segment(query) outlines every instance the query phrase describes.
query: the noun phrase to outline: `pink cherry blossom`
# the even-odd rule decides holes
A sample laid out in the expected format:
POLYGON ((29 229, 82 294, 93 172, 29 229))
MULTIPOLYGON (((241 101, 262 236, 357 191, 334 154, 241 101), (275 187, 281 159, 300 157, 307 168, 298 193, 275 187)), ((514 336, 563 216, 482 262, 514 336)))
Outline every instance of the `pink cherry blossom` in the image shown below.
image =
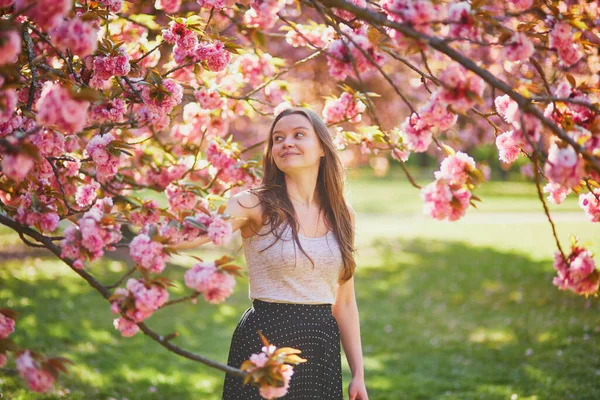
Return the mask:
POLYGON ((550 48, 556 49, 560 60, 567 66, 571 66, 581 59, 582 55, 581 45, 574 40, 571 26, 566 21, 558 21, 549 35, 548 44, 550 48))
POLYGON ((95 52, 97 48, 98 36, 98 29, 93 21, 82 21, 80 18, 76 17, 65 21, 52 31, 51 41, 56 48, 64 52, 68 49, 74 54, 82 58, 95 52))
POLYGON ((507 122, 512 124, 513 122, 517 121, 518 117, 518 113, 519 109, 518 104, 507 95, 498 96, 494 101, 498 114, 507 122))
POLYGON ((517 135, 515 131, 511 130, 503 133, 496 137, 496 145, 498 149, 499 155, 499 159, 507 163, 512 163, 519 157, 521 153, 520 142, 517 135))
POLYGON ((118 13, 122 10, 123 0, 99 0, 99 3, 104 4, 108 9, 109 10, 114 13, 118 13))
POLYGON ((328 59, 329 72, 332 77, 339 80, 344 80, 347 76, 354 77, 356 74, 352 63, 350 57, 354 59, 356 69, 361 76, 365 73, 375 68, 371 62, 363 53, 368 54, 373 61, 378 65, 383 64, 384 58, 363 32, 356 32, 343 29, 352 38, 352 42, 344 36, 344 37, 330 43, 328 47, 328 51, 331 56, 328 59), (356 47, 361 47, 362 51, 356 47))
POLYGON ((41 369, 32 368, 27 370, 24 377, 25 380, 29 389, 34 392, 43 393, 50 391, 54 382, 54 378, 48 371, 41 369))
POLYGON ((225 1, 223 0, 196 0, 201 7, 207 9, 213 9, 216 11, 221 10, 225 5, 225 1))
POLYGON ((10 64, 16 62, 17 58, 21 51, 21 38, 17 31, 11 30, 7 31, 0 32, 0 65, 10 64))
POLYGON ((464 185, 467 181, 469 177, 469 173, 473 171, 476 167, 474 159, 467 154, 459 151, 455 154, 444 158, 440 166, 440 170, 434 173, 436 179, 444 179, 454 185, 464 185))
POLYGON ((92 77, 100 81, 105 81, 114 76, 126 76, 130 71, 129 55, 126 52, 123 47, 120 47, 117 54, 104 56, 96 56, 93 60, 93 67, 94 75, 92 77))
POLYGON ((262 397, 266 399, 272 399, 282 397, 286 395, 288 391, 291 378, 294 372, 292 367, 287 364, 283 364, 280 368, 284 382, 284 386, 280 387, 277 387, 269 385, 264 385, 259 388, 259 392, 262 397))
POLYGON ((18 100, 16 91, 13 89, 6 89, 4 90, 0 90, 0 123, 8 122, 11 118, 17 105, 18 100))
POLYGON ((95 164, 97 173, 96 178, 102 181, 107 179, 115 175, 121 162, 121 153, 118 157, 114 155, 109 151, 108 147, 113 140, 115 140, 114 136, 110 133, 105 133, 107 134, 94 136, 88 143, 86 147, 86 154, 91 157, 95 164))
POLYGON ((428 101, 419 108, 419 115, 424 123, 433 127, 437 127, 440 131, 446 130, 454 126, 459 116, 448 110, 448 106, 440 101, 437 92, 432 95, 428 101))
POLYGON ((90 120, 93 121, 102 123, 109 122, 121 122, 126 111, 126 104, 121 98, 116 98, 105 103, 97 104, 92 105, 90 111, 90 120))
POLYGON ((449 37, 458 38, 466 38, 475 40, 479 39, 480 35, 479 30, 475 24, 475 19, 474 19, 470 4, 466 2, 461 2, 457 3, 452 3, 448 10, 448 20, 454 22, 450 24, 449 37))
POLYGON ((4 339, 8 337, 13 331, 14 333, 15 322, 14 320, 8 317, 1 313, 0 314, 0 339, 4 339))
POLYGON ((557 276, 553 280, 553 284, 562 290, 570 290, 578 294, 585 295, 590 295, 597 292, 600 282, 600 276, 594 262, 592 253, 580 246, 575 242, 572 246, 570 254, 564 259, 559 250, 555 254, 554 268, 557 272, 557 276))
POLYGON ((501 56, 510 61, 521 61, 529 59, 535 50, 533 42, 527 37, 525 33, 521 32, 516 32, 513 36, 504 46, 502 50, 501 56))
POLYGON ((216 90, 213 90, 205 88, 200 89, 195 91, 194 95, 202 108, 207 109, 217 109, 223 107, 224 101, 216 90))
POLYGON ((595 223, 600 222, 600 201, 597 199, 600 198, 600 189, 595 189, 594 192, 590 192, 585 194, 579 194, 579 204, 584 211, 591 223, 595 223))
POLYGON ((360 122, 362 118, 362 114, 366 108, 365 104, 358 98, 347 92, 343 92, 338 99, 328 99, 326 102, 322 112, 326 123, 331 124, 340 122, 346 120, 350 122, 360 122))
POLYGON ((17 12, 22 12, 44 30, 48 31, 60 24, 65 16, 69 13, 73 5, 72 0, 15 0, 14 4, 17 12))
POLYGON ((458 219, 464 215, 470 203, 471 193, 466 189, 461 189, 453 190, 447 183, 442 180, 436 180, 422 189, 420 195, 424 202, 424 213, 436 219, 453 221, 458 219))
POLYGON ((130 221, 134 224, 138 226, 143 226, 147 224, 158 223, 160 219, 159 206, 158 202, 155 200, 149 200, 144 202, 138 210, 132 211, 129 215, 130 221))
POLYGON ((425 152, 433 140, 433 136, 431 130, 431 126, 423 121, 417 114, 413 114, 402 123, 400 133, 403 139, 403 142, 408 149, 415 152, 425 152))
POLYGON ((514 10, 514 11, 519 12, 529 9, 533 4, 533 0, 508 0, 507 3, 511 5, 514 10))
POLYGON ((2 173, 17 182, 21 182, 28 174, 34 165, 34 160, 30 157, 22 153, 10 153, 8 154, 3 154, 1 163, 2 173))
POLYGON ((460 111, 464 112, 476 104, 478 98, 481 98, 485 87, 482 79, 473 73, 468 71, 463 67, 456 64, 452 64, 441 73, 439 79, 445 85, 438 89, 439 100, 446 104, 451 105, 454 110, 460 111))
POLYGON ((39 125, 52 126, 56 126, 58 130, 66 134, 73 134, 79 132, 84 128, 87 118, 87 114, 90 103, 87 101, 81 101, 73 99, 70 95, 68 90, 57 83, 53 83, 45 85, 40 98, 37 102, 36 107, 38 111, 36 120, 39 125))
POLYGON ((63 155, 65 151, 65 137, 61 134, 53 130, 49 129, 43 129, 32 135, 31 142, 39 149, 40 155, 45 156, 57 157, 63 155))
POLYGON ((208 227, 208 234, 212 241, 215 245, 220 246, 226 244, 231 240, 232 234, 232 227, 230 223, 226 221, 219 217, 215 217, 211 223, 208 227))
POLYGON ((166 261, 168 259, 168 255, 163 252, 163 245, 160 243, 151 239, 147 234, 140 234, 131 241, 130 248, 130 255, 135 262, 141 267, 147 270, 158 274, 164 270, 166 261))
POLYGON ((321 25, 310 26, 299 24, 297 24, 295 30, 288 31, 286 35, 286 42, 294 47, 305 46, 323 48, 334 39, 334 34, 335 32, 332 27, 321 25))
POLYGON ((549 149, 547 162, 544 167, 544 171, 550 182, 559 184, 565 187, 570 188, 577 185, 583 177, 584 173, 584 161, 572 147, 568 146, 564 148, 561 148, 554 144, 549 149))
POLYGON ((113 320, 113 324, 116 329, 120 331, 123 337, 130 337, 134 335, 139 332, 139 328, 137 324, 129 320, 124 317, 122 317, 113 320))
POLYGON ((172 213, 176 213, 184 211, 188 211, 193 209, 197 203, 197 199, 195 194, 191 191, 187 191, 183 188, 177 185, 171 184, 165 190, 169 203, 169 209, 172 213))
POLYGON ((84 185, 78 187, 75 195, 75 199, 78 206, 82 208, 86 208, 94 203, 97 197, 97 191, 100 187, 100 183, 93 181, 92 183, 84 185))
POLYGON ((222 271, 218 270, 214 262, 201 262, 196 264, 184 274, 184 280, 187 287, 203 294, 205 300, 212 304, 216 304, 222 302, 232 294, 236 281, 232 276, 222 271))
POLYGON ((570 188, 566 188, 558 184, 554 183, 549 183, 544 186, 543 191, 545 193, 549 193, 547 200, 554 204, 558 205, 561 204, 572 191, 570 188))
POLYGON ((160 10, 164 10, 167 13, 171 14, 176 13, 179 11, 182 1, 183 0, 156 0, 155 4, 155 8, 160 10))

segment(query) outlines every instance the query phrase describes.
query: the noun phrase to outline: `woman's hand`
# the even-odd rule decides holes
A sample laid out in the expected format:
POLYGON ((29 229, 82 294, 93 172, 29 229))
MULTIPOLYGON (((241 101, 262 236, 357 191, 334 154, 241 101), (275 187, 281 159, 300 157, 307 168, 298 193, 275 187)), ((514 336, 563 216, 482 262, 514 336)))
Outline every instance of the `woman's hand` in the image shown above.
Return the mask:
POLYGON ((368 396, 365 384, 363 379, 357 378, 353 378, 350 383, 348 388, 349 400, 368 400, 368 396))

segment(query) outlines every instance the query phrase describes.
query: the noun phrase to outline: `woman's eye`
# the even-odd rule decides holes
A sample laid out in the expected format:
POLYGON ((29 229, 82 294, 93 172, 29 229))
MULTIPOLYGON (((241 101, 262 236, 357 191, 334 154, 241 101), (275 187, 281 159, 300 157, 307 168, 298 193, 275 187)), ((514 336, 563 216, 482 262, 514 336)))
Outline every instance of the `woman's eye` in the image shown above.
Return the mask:
POLYGON ((297 132, 296 135, 300 134, 303 135, 305 134, 301 132, 297 132))

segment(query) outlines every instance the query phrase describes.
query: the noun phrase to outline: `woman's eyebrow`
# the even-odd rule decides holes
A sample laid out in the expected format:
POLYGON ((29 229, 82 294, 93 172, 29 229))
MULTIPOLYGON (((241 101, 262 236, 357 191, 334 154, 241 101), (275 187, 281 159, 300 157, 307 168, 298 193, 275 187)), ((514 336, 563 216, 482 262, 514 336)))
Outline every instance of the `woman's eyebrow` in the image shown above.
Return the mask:
MULTIPOLYGON (((309 128, 302 126, 298 126, 300 127, 296 127, 291 130, 296 130, 301 129, 308 130, 309 128)), ((283 132, 279 130, 276 131, 274 131, 273 134, 279 133, 283 132)))

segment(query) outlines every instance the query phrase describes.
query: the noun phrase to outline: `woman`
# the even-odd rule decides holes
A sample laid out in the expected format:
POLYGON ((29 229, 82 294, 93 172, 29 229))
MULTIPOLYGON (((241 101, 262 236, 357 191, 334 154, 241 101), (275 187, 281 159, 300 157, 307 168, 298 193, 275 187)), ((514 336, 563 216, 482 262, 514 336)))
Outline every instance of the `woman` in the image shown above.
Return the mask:
MULTIPOLYGON (((229 199, 225 212, 231 216, 233 231, 240 229, 248 268, 249 280, 249 296, 254 305, 242 315, 233 335, 227 364, 237 368, 254 353, 259 353, 262 346, 257 330, 261 330, 268 340, 277 347, 291 347, 299 349, 307 362, 295 366, 288 393, 283 399, 343 400, 341 369, 340 338, 352 373, 348 391, 350 400, 368 400, 365 387, 358 312, 354 293, 354 210, 345 201, 343 195, 344 170, 326 125, 314 112, 299 107, 282 111, 273 122, 263 157, 263 179, 260 187, 238 193, 229 199), (301 251, 297 255, 296 244, 301 251)), ((244 384, 239 377, 226 375, 222 400, 245 400, 260 399, 257 388, 244 384)), ((189 249, 207 241, 203 237, 189 243, 189 249)))

